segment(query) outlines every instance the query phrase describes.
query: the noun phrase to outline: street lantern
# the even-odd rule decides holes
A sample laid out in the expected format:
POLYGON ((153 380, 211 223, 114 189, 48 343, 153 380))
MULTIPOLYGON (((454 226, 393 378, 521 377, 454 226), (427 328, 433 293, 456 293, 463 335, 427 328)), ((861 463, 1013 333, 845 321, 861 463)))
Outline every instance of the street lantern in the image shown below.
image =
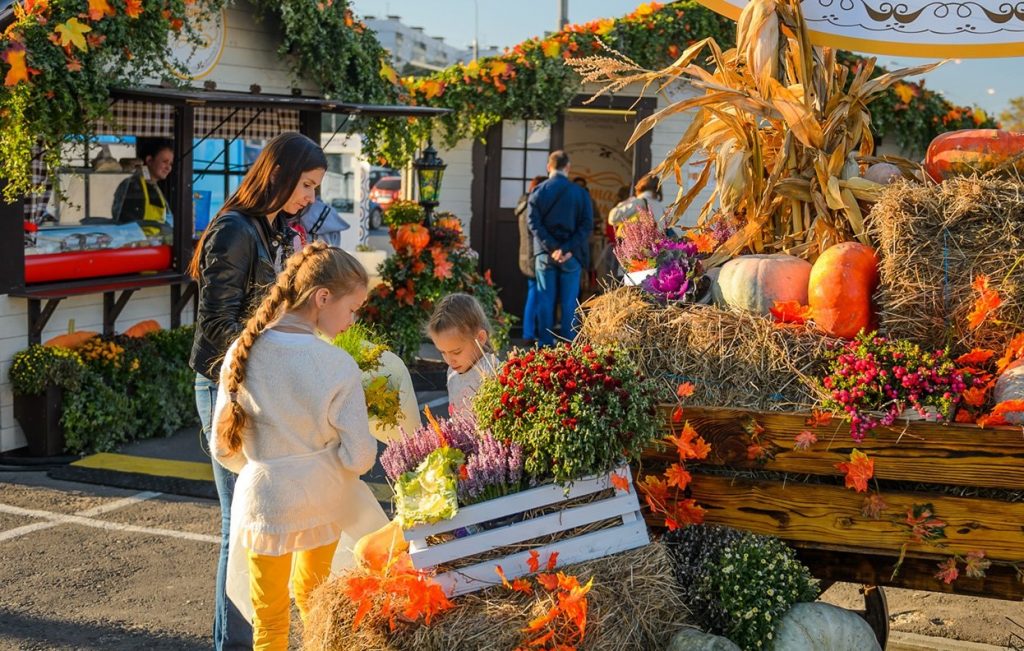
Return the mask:
POLYGON ((419 191, 419 202, 425 211, 427 224, 429 224, 433 209, 438 206, 443 174, 446 166, 442 159, 437 156, 437 152, 428 140, 428 144, 421 157, 413 162, 416 174, 419 191))

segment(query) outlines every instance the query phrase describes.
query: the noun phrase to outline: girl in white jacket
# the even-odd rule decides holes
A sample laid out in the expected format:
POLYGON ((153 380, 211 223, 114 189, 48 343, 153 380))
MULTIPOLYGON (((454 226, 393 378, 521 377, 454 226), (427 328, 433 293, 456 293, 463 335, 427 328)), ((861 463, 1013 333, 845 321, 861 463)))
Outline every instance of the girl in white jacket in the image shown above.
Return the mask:
POLYGON ((351 255, 318 241, 293 256, 228 353, 222 368, 214 417, 213 450, 218 463, 238 474, 232 506, 232 553, 247 555, 255 650, 287 649, 290 613, 289 582, 304 621, 310 592, 328 576, 337 544, 343 533, 364 528, 368 518, 378 524, 382 511, 359 476, 373 468, 377 447, 370 433, 360 373, 355 361, 344 351, 320 339, 319 334, 330 339, 350 326, 367 293, 367 273, 351 255))

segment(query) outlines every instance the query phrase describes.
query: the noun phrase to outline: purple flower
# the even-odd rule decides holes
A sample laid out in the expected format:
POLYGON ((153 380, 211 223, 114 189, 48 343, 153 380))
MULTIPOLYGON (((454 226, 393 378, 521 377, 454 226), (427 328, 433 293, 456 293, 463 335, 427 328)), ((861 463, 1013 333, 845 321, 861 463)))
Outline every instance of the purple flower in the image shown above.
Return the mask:
POLYGON ((667 256, 677 257, 692 258, 696 256, 698 252, 696 245, 689 241, 683 241, 665 237, 655 244, 654 251, 656 257, 660 257, 663 253, 667 256))
POLYGON ((477 453, 468 456, 458 487, 459 504, 466 505, 490 499, 518 491, 522 485, 524 460, 522 448, 518 443, 497 441, 490 433, 486 433, 480 438, 477 453))
MULTIPOLYGON (((441 446, 441 442, 434 428, 429 424, 418 429, 411 435, 404 432, 402 438, 390 443, 380 457, 381 464, 390 480, 394 482, 404 473, 415 469, 429 453, 441 446)), ((480 440, 474 420, 459 417, 448 419, 438 419, 438 426, 452 446, 460 450, 468 457, 476 453, 480 440)))
POLYGON ((642 286, 644 290, 655 295, 663 300, 684 300, 691 287, 689 276, 691 269, 685 260, 673 259, 659 266, 656 273, 644 280, 642 286))
POLYGON ((644 264, 651 265, 657 254, 655 249, 659 242, 664 236, 651 212, 640 210, 635 217, 622 225, 615 247, 615 253, 622 266, 628 269, 644 264))

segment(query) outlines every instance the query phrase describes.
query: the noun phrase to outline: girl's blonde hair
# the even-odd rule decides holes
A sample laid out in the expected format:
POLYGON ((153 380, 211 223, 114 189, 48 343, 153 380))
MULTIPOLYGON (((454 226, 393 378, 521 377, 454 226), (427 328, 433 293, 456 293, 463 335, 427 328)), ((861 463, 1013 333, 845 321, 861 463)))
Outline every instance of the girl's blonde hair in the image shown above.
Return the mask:
POLYGON ((258 336, 285 311, 302 309, 318 289, 326 288, 338 297, 343 296, 368 285, 368 275, 362 265, 349 253, 321 242, 313 242, 289 258, 284 269, 258 308, 248 320, 238 340, 224 386, 231 400, 221 414, 217 424, 217 435, 220 446, 232 452, 239 450, 242 444, 241 433, 247 423, 247 414, 237 399, 237 392, 244 381, 249 354, 258 336))
POLYGON ((473 296, 463 293, 455 293, 444 297, 438 302, 430 319, 427 327, 428 333, 432 335, 451 330, 455 330, 469 337, 475 337, 480 330, 484 330, 488 335, 488 340, 484 346, 485 351, 494 352, 490 342, 491 326, 482 306, 473 296))

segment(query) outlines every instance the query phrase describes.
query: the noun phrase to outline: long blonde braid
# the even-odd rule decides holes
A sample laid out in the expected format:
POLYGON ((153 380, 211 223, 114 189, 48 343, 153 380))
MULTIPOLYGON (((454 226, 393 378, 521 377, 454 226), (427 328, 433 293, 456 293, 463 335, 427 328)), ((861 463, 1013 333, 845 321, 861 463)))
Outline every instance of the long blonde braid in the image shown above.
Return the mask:
POLYGON ((323 287, 345 294, 359 284, 365 287, 368 281, 366 271, 350 254, 321 242, 313 242, 290 258, 286 266, 258 308, 248 320, 238 339, 225 384, 225 388, 231 400, 221 413, 216 428, 219 446, 235 453, 242 447, 241 434, 247 422, 247 415, 237 398, 238 391, 244 381, 249 354, 257 338, 285 310, 301 308, 316 290, 323 287))

